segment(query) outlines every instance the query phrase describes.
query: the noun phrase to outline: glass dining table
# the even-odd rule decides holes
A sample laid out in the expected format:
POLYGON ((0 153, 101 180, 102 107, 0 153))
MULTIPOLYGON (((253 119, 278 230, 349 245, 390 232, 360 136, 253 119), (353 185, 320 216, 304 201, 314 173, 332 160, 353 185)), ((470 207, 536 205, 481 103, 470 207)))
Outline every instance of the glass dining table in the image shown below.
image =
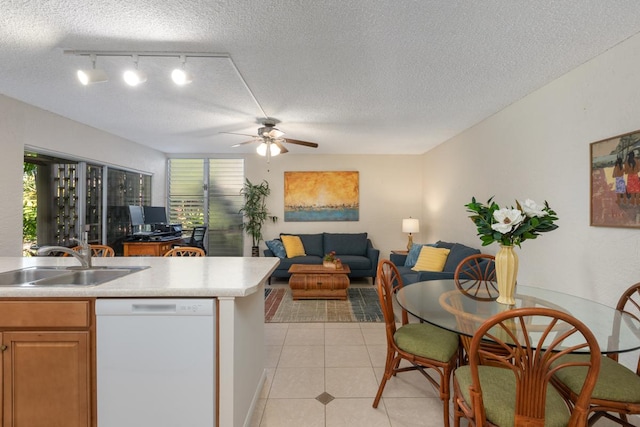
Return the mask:
POLYGON ((435 280, 414 283, 403 287, 396 294, 397 303, 409 313, 421 320, 451 331, 471 337, 480 325, 491 316, 515 307, 544 307, 563 311, 582 321, 592 332, 598 341, 602 353, 620 353, 640 349, 640 321, 611 307, 579 297, 551 290, 517 284, 515 306, 507 306, 490 299, 483 299, 469 295, 458 289, 454 280, 435 280))

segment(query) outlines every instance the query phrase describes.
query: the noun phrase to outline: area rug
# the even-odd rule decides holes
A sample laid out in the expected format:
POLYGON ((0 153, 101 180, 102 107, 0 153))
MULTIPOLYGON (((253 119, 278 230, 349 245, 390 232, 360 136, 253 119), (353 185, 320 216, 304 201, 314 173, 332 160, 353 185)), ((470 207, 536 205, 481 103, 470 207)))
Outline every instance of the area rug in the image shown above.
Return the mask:
POLYGON ((272 323, 334 322, 384 322, 376 290, 369 288, 349 288, 347 301, 318 299, 293 301, 290 288, 266 288, 265 293, 265 323, 272 323))

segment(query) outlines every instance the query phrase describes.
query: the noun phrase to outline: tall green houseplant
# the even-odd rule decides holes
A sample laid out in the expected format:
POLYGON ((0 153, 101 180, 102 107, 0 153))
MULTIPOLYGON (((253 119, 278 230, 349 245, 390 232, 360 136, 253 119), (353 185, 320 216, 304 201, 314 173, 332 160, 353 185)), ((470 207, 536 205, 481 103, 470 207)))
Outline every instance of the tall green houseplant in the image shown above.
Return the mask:
POLYGON ((252 184, 247 178, 243 187, 240 192, 244 197, 244 204, 239 212, 243 215, 245 219, 242 226, 244 231, 252 238, 252 256, 256 257, 259 256, 259 242, 263 240, 262 229, 265 222, 269 219, 273 222, 277 222, 277 217, 269 215, 266 205, 266 199, 270 192, 269 183, 265 179, 259 184, 252 184))

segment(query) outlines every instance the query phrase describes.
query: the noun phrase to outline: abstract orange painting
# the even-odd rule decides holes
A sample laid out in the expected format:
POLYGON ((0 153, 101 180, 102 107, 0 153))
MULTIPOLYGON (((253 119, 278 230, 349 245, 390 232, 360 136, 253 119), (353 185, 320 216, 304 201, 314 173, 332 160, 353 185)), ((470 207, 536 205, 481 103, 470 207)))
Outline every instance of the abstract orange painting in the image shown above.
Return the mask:
POLYGON ((285 221, 299 222, 304 221, 359 221, 359 172, 351 171, 334 171, 320 172, 312 171, 310 172, 284 172, 284 215, 285 221))

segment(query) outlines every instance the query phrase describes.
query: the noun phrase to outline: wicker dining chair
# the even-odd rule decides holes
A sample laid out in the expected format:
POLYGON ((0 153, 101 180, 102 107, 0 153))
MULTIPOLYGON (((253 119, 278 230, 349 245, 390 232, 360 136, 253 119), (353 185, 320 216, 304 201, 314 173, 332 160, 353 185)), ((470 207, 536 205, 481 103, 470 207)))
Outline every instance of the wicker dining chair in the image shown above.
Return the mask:
POLYGON ((495 266, 495 257, 488 254, 475 254, 465 258, 459 263, 454 272, 454 280, 458 289, 465 294, 473 298, 480 300, 496 300, 499 294, 497 286, 495 266))
POLYGON ((446 330, 427 323, 409 323, 407 311, 402 309, 401 318, 401 326, 397 328, 393 305, 394 293, 403 287, 403 281, 395 265, 390 260, 381 260, 378 265, 377 272, 377 289, 386 327, 387 350, 385 370, 372 406, 376 409, 387 381, 398 373, 417 370, 438 389, 443 403, 444 415, 444 426, 449 427, 450 376, 457 363, 460 345, 458 335, 446 330), (439 382, 426 370, 432 369, 439 377, 439 382), (411 365, 400 367, 401 360, 407 360, 411 365))
MULTIPOLYGON (((93 244, 89 245, 91 252, 91 257, 114 257, 115 253, 114 249, 109 246, 105 245, 93 244)), ((75 251, 80 251, 82 248, 82 246, 76 246, 72 248, 75 251)), ((67 253, 63 256, 69 256, 67 253)))
POLYGON ((467 418, 470 426, 554 427, 558 426, 581 427, 586 425, 589 409, 589 399, 595 384, 600 364, 600 351, 596 338, 584 324, 567 313, 547 308, 536 307, 507 310, 490 318, 478 329, 471 342, 468 365, 457 368, 454 374, 454 427, 460 427, 460 418, 467 418), (586 379, 574 407, 568 406, 563 397, 550 382, 553 373, 576 365, 587 367, 586 379), (555 363, 560 357, 574 351, 590 351, 589 356, 579 361, 555 363), (490 340, 498 344, 503 351, 495 354, 492 347, 483 347, 482 342, 490 340), (540 338, 537 343, 532 343, 532 335, 540 338), (509 353, 505 358, 504 351, 509 353))
POLYGON ((175 247, 164 254, 165 257, 202 257, 206 256, 205 252, 203 249, 195 247, 175 247))
MULTIPOLYGON (((602 357, 600 373, 591 398, 590 410, 592 414, 589 420, 591 426, 603 416, 625 427, 635 427, 627 420, 627 415, 634 414, 640 414, 640 356, 639 356, 635 373, 618 362, 618 353, 612 353, 606 357, 602 357)), ((554 378, 558 387, 572 404, 577 400, 577 391, 584 380, 585 374, 584 369, 574 368, 569 371, 556 374, 554 378)), ((640 323, 640 282, 633 285, 623 293, 618 302, 616 309, 626 313, 640 323)), ((566 358, 578 359, 585 356, 570 355, 566 358)), ((617 341, 617 331, 613 331, 612 340, 617 341)), ((636 331, 640 340, 640 329, 636 331)), ((616 319, 623 322, 625 319, 616 319)))

